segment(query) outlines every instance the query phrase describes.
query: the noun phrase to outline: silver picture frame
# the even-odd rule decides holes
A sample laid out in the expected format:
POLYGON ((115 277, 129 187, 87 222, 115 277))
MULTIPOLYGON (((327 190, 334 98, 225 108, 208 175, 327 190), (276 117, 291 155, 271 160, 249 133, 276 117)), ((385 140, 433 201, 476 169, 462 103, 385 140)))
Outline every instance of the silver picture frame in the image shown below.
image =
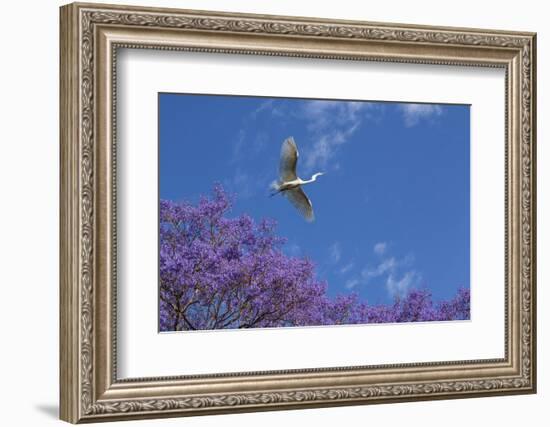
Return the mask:
POLYGON ((536 392, 536 62, 536 37, 535 33, 332 20, 94 4, 74 3, 60 8, 60 114, 61 190, 60 215, 60 418, 71 423, 349 405, 529 393, 536 392), (116 290, 116 96, 116 64, 118 48, 148 49, 312 58, 461 66, 500 67, 506 71, 506 84, 502 94, 506 107, 504 152, 505 156, 505 254, 505 327, 504 358, 500 359, 279 371, 123 380, 117 379, 116 290))

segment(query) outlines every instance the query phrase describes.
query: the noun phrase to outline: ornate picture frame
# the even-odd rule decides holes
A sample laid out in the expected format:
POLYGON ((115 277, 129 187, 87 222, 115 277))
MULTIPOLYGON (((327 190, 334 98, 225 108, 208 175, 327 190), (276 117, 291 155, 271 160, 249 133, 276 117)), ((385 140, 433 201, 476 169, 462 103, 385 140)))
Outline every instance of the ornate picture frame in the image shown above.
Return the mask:
POLYGON ((363 404, 529 393, 536 393, 536 100, 536 37, 535 33, 391 24, 107 5, 76 3, 61 7, 60 118, 61 157, 60 252, 60 418, 70 423, 363 404), (504 357, 495 359, 319 368, 189 376, 121 379, 117 378, 117 312, 116 155, 116 61, 118 48, 184 51, 401 63, 496 67, 505 70, 505 177, 505 231, 505 275, 504 357))

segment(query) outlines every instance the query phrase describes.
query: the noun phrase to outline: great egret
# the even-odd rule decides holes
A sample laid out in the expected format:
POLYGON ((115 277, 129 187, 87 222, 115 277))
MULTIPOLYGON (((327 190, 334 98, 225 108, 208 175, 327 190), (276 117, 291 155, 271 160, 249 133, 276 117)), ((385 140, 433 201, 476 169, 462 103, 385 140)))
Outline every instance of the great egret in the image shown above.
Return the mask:
POLYGON ((281 193, 287 197, 290 202, 294 205, 307 221, 313 221, 314 217, 312 203, 301 187, 302 185, 314 182, 318 177, 324 174, 319 172, 312 175, 311 179, 307 180, 303 180, 297 176, 296 171, 297 162, 299 155, 297 147, 293 137, 289 137, 283 142, 281 150, 279 170, 280 177, 278 181, 272 183, 272 190, 271 196, 281 193))

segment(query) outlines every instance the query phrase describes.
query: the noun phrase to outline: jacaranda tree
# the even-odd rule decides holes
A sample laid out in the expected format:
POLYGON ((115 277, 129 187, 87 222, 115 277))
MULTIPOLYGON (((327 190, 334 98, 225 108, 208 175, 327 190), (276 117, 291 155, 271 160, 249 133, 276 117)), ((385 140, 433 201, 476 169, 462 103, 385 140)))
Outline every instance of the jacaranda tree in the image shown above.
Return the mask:
POLYGON ((275 223, 266 219, 258 223, 245 214, 232 219, 226 216, 231 208, 231 199, 218 184, 214 188, 212 197, 202 197, 197 205, 162 200, 160 206, 160 329, 164 331, 321 325, 465 319, 469 318, 469 291, 462 288, 454 299, 437 304, 433 303, 428 290, 412 290, 404 299, 397 299, 393 305, 371 306, 359 300, 357 294, 341 295, 331 299, 326 294, 327 283, 315 279, 314 264, 309 259, 286 256, 282 250, 285 240, 275 235, 275 223))

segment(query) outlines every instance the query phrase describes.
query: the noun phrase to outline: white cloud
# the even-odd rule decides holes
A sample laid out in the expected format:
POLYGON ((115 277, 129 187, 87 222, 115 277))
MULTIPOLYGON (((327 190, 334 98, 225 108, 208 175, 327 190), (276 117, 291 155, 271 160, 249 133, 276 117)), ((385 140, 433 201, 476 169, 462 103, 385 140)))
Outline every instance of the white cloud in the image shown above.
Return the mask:
POLYGON ((313 145, 304 151, 304 166, 307 171, 311 171, 315 168, 327 168, 341 145, 345 144, 359 128, 364 120, 369 117, 367 111, 374 108, 375 104, 367 102, 345 101, 316 100, 305 102, 300 116, 307 121, 307 127, 311 134, 314 141, 313 145))
POLYGON ((302 110, 303 116, 309 121, 308 125, 308 129, 319 132, 339 126, 347 128, 356 124, 362 121, 363 117, 361 113, 366 110, 372 107, 372 103, 365 102, 349 101, 315 100, 304 103, 302 110))
POLYGON ((268 187, 271 174, 267 171, 261 174, 252 175, 247 173, 238 165, 235 169, 233 174, 227 177, 222 181, 227 190, 236 194, 239 199, 248 199, 260 193, 265 192, 268 187))
POLYGON ((405 126, 410 127, 415 125, 422 120, 432 118, 436 116, 440 116, 443 112, 442 108, 438 105, 432 104, 423 104, 405 103, 400 105, 400 108, 402 112, 405 126))
POLYGON ((310 171, 315 168, 320 169, 326 169, 336 153, 339 146, 347 142, 349 139, 358 128, 360 123, 357 123, 352 126, 344 130, 334 130, 322 135, 319 135, 310 149, 306 151, 304 165, 306 169, 310 171))
POLYGON ((382 255, 386 252, 387 248, 387 243, 385 242, 379 242, 374 245, 373 250, 376 254, 381 255, 382 255))
MULTIPOLYGON (((414 262, 414 257, 410 254, 400 259, 393 256, 384 258, 380 263, 373 267, 371 266, 364 268, 361 273, 362 283, 367 283, 377 278, 381 278, 390 296, 394 297, 403 295, 411 286, 416 284, 421 279, 421 275, 415 270, 411 268, 414 262)), ((384 247, 384 252, 387 252, 387 247, 384 247)))
POLYGON ((342 255, 341 246, 339 242, 336 242, 331 245, 329 249, 329 253, 330 261, 334 264, 338 263, 340 260, 342 255))
POLYGON ((241 169, 237 168, 231 178, 224 180, 225 186, 229 188, 233 192, 237 193, 239 197, 244 198, 250 198, 253 194, 253 186, 251 185, 251 181, 250 176, 241 169))
POLYGON ((243 153, 244 145, 245 147, 246 131, 243 129, 241 129, 238 134, 233 145, 232 156, 231 161, 234 162, 238 162, 241 158, 243 153))
POLYGON ((223 181, 224 185, 230 190, 242 198, 249 198, 255 195, 259 192, 266 192, 272 177, 272 172, 267 170, 260 173, 249 167, 251 163, 255 163, 263 151, 269 146, 270 141, 270 135, 266 130, 252 126, 259 114, 275 114, 273 111, 275 103, 273 99, 267 99, 260 103, 256 109, 249 112, 243 118, 241 122, 241 127, 237 134, 232 138, 232 151, 228 161, 231 165, 233 169, 233 175, 226 177, 223 181))
POLYGON ((403 275, 397 276, 393 273, 389 275, 386 281, 386 287, 389 293, 393 296, 403 296, 411 286, 419 281, 420 276, 415 270, 406 271, 403 275))
POLYGON ((285 245, 287 252, 290 256, 294 256, 295 257, 301 255, 302 251, 300 246, 296 243, 294 242, 287 245, 285 245))
POLYGON ((340 274, 345 274, 352 270, 354 266, 354 264, 353 262, 349 262, 349 263, 342 267, 339 271, 340 274))
POLYGON ((250 118, 254 120, 259 115, 265 113, 270 114, 277 117, 282 117, 286 114, 280 104, 277 107, 273 99, 267 99, 259 105, 255 110, 250 113, 250 118))
POLYGON ((345 282, 345 287, 348 289, 352 289, 356 287, 356 286, 360 284, 360 280, 356 279, 350 279, 345 282))
POLYGON ((338 163, 331 164, 340 146, 346 143, 360 127, 364 120, 374 118, 372 111, 382 111, 382 105, 377 103, 357 101, 321 100, 309 100, 302 103, 299 109, 294 109, 287 103, 277 103, 272 99, 266 99, 249 115, 252 120, 263 114, 268 114, 277 118, 281 124, 288 118, 302 121, 308 132, 308 139, 298 142, 303 158, 301 165, 304 173, 308 173, 321 170, 340 168, 338 163), (312 144, 307 143, 312 140, 312 144))
POLYGON ((268 144, 270 139, 268 133, 264 131, 259 131, 255 137, 254 140, 253 151, 254 149, 254 154, 257 154, 261 152, 266 148, 268 144))
POLYGON ((385 259, 379 264, 375 267, 368 267, 364 269, 361 273, 362 277, 367 281, 373 278, 381 276, 387 273, 391 273, 390 274, 396 270, 398 266, 398 262, 395 257, 391 257, 385 259))
POLYGON ((267 99, 258 106, 250 115, 254 118, 259 114, 267 110, 271 110, 273 107, 274 100, 272 99, 267 99))

